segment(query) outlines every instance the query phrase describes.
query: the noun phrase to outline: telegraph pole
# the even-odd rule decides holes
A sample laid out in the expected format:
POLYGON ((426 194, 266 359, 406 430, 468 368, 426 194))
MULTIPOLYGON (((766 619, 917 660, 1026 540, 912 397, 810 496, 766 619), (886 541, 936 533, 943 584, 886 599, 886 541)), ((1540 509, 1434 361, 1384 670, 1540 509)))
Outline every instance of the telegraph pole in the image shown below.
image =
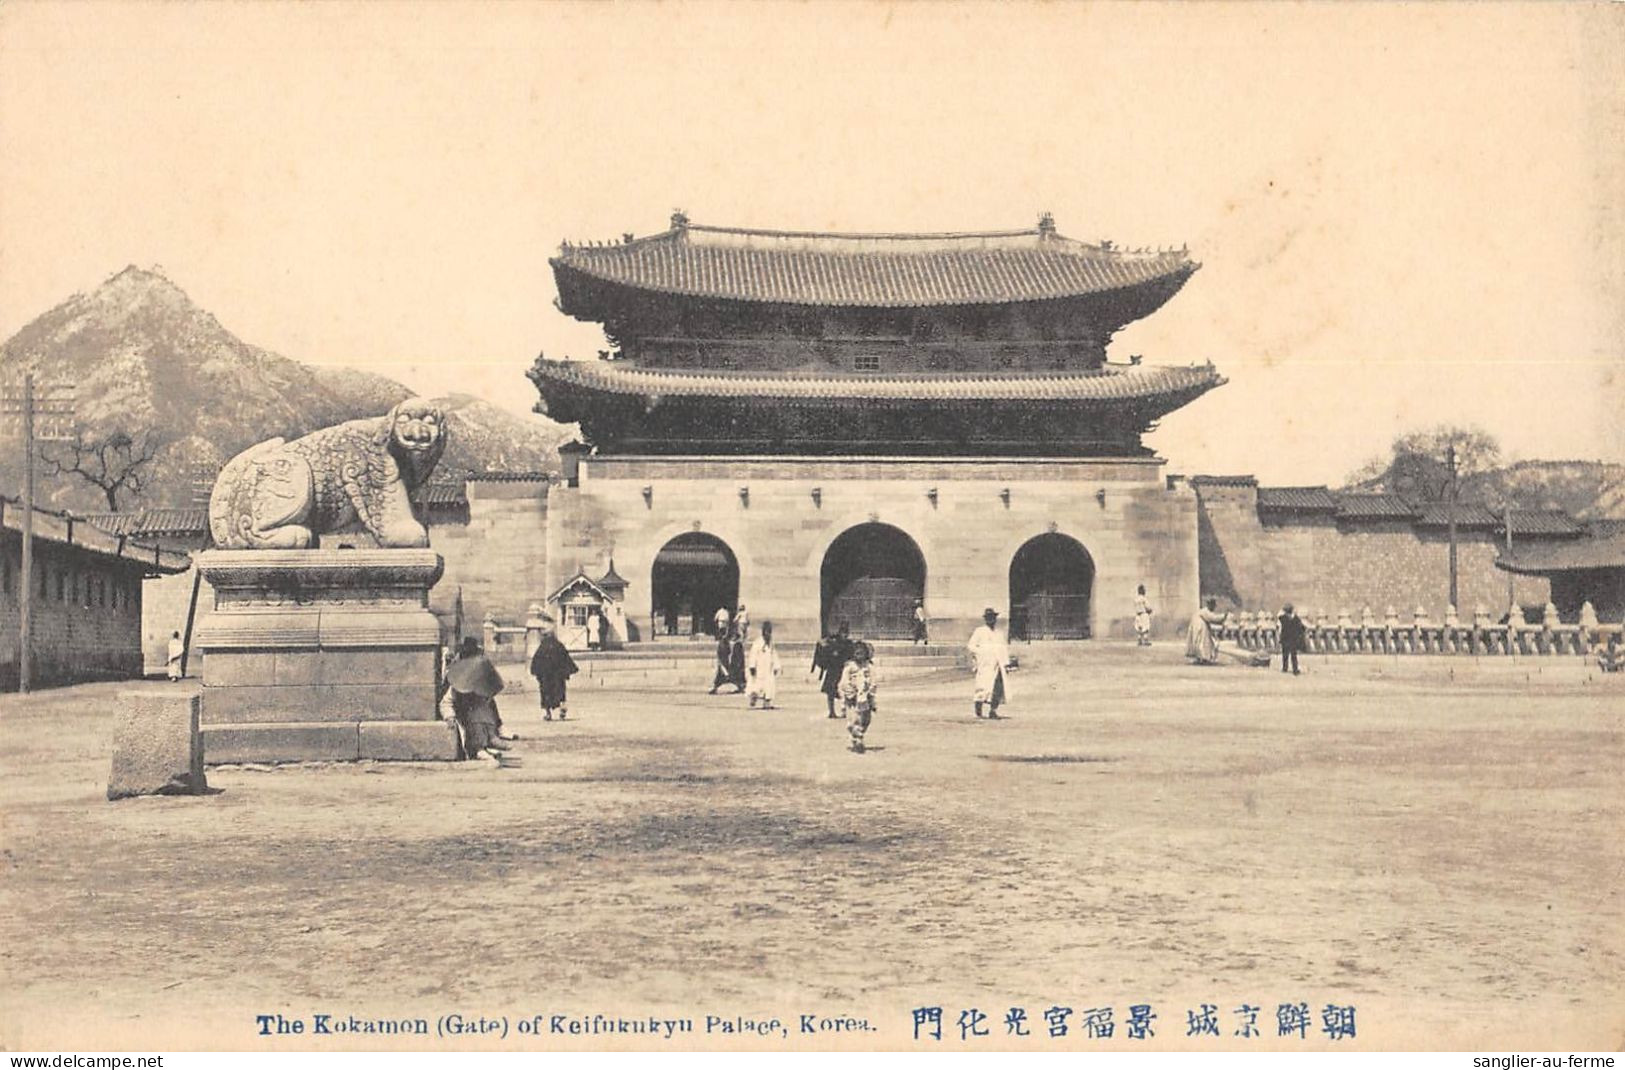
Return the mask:
POLYGON ((1447 527, 1449 566, 1449 604, 1461 611, 1458 599, 1458 559, 1456 511, 1458 484, 1457 475, 1457 459, 1455 446, 1452 442, 1447 447, 1448 488, 1447 493, 1447 527))
MULTIPOLYGON (((1505 507, 1504 527, 1505 531, 1505 555, 1510 564, 1513 552, 1512 507, 1510 499, 1505 507)), ((1507 575, 1508 613, 1515 602, 1515 581, 1516 575, 1508 568, 1507 575)))
POLYGON ((46 396, 44 400, 36 399, 33 372, 25 372, 21 394, 0 396, 0 413, 21 416, 24 463, 22 495, 21 572, 19 588, 19 644, 18 657, 19 693, 28 693, 32 683, 32 634, 35 573, 33 564, 34 552, 35 442, 41 437, 52 440, 63 437, 59 426, 62 418, 73 416, 72 385, 45 385, 42 389, 46 396), (36 435, 35 414, 50 418, 45 436, 36 435))
POLYGON ((19 694, 27 694, 31 689, 32 647, 32 613, 34 576, 33 555, 34 491, 34 381, 32 371, 25 374, 22 401, 22 417, 24 448, 24 470, 22 496, 21 573, 20 584, 18 678, 19 694))

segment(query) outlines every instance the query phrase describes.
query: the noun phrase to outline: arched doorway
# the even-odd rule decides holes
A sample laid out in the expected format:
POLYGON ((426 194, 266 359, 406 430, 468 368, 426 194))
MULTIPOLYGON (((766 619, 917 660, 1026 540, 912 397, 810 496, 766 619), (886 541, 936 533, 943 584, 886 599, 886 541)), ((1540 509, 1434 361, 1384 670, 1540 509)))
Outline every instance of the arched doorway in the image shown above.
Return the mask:
POLYGON ((735 555, 722 539, 702 532, 688 532, 670 539, 656 555, 652 569, 651 584, 653 627, 656 636, 687 636, 710 633, 717 610, 726 607, 731 614, 738 605, 739 569, 735 555))
POLYGON ((1015 639, 1083 639, 1091 636, 1091 599, 1095 568, 1091 557, 1080 542, 1064 534, 1050 533, 1031 538, 1013 556, 1009 572, 1010 634, 1015 639))
POLYGON ((837 537, 824 556, 821 571, 821 614, 825 630, 846 623, 855 637, 876 639, 909 638, 912 634, 914 605, 925 589, 925 560, 916 542, 900 529, 876 521, 855 526, 837 537))

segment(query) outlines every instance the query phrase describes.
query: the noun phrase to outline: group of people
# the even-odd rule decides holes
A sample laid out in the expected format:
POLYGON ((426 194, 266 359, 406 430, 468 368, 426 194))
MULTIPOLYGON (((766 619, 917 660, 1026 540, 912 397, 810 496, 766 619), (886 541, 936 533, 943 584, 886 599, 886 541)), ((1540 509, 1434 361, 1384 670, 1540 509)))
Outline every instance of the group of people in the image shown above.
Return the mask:
MULTIPOLYGON (((828 719, 846 719, 851 750, 860 754, 866 750, 865 740, 877 709, 879 675, 874 662, 874 649, 868 642, 852 639, 845 621, 821 639, 814 649, 811 668, 825 697, 828 719)), ((999 720, 998 708, 1009 700, 1008 669, 1011 661, 1007 641, 997 630, 998 613, 990 607, 983 614, 984 623, 972 633, 966 648, 971 657, 974 676, 973 712, 978 719, 999 720)), ((916 642, 923 642, 923 609, 917 604, 916 642)))
MULTIPOLYGON (((1218 634, 1228 614, 1218 610, 1216 598, 1209 598, 1191 619, 1187 636, 1186 657, 1198 665, 1216 664, 1222 653, 1249 664, 1268 666, 1269 656, 1258 652, 1238 650, 1230 651, 1221 649, 1218 634)), ((1278 639, 1282 673, 1300 674, 1299 654, 1307 651, 1307 629, 1291 603, 1286 603, 1278 617, 1278 639)))
MULTIPOLYGON (((879 680, 871 644, 851 638, 845 622, 821 639, 813 651, 812 669, 826 698, 828 718, 846 720, 851 751, 862 753, 877 706, 879 680)), ((505 734, 496 699, 505 686, 499 670, 484 652, 478 639, 467 637, 443 673, 465 758, 498 757, 517 736, 505 734)), ((773 709, 782 664, 773 639, 773 623, 765 621, 747 655, 744 648, 748 635, 748 618, 742 605, 735 614, 719 611, 717 662, 711 693, 730 683, 737 693, 749 692, 751 708, 773 709)), ((978 719, 999 720, 999 707, 1009 701, 1008 669, 1010 662, 1008 643, 997 629, 998 613, 989 607, 967 644, 974 672, 973 712, 978 719)), ((543 615, 540 641, 529 662, 530 673, 536 680, 544 720, 567 719, 567 682, 579 669, 558 636, 553 618, 543 615)), ((916 641, 924 641, 923 622, 916 630, 916 641)))
POLYGON ((715 671, 709 694, 716 694, 722 686, 732 686, 734 694, 747 693, 750 708, 773 709, 777 691, 777 681, 783 670, 773 636, 772 621, 764 621, 756 639, 752 641, 749 635, 749 617, 745 606, 741 604, 731 616, 725 607, 719 609, 715 619, 717 639, 715 671))
POLYGON ((811 669, 826 699, 828 719, 846 719, 850 749, 857 753, 865 752, 865 738, 873 720, 878 694, 878 676, 873 661, 873 648, 868 642, 850 639, 848 623, 842 622, 834 631, 824 636, 814 648, 811 669))
MULTIPOLYGON (((472 636, 464 638, 457 652, 443 672, 443 690, 449 693, 463 758, 499 757, 518 736, 505 734, 496 698, 506 687, 499 670, 483 650, 480 641, 472 636)), ((579 669, 558 637, 554 619, 544 614, 538 645, 529 662, 529 672, 536 680, 544 720, 567 719, 567 682, 579 669)))

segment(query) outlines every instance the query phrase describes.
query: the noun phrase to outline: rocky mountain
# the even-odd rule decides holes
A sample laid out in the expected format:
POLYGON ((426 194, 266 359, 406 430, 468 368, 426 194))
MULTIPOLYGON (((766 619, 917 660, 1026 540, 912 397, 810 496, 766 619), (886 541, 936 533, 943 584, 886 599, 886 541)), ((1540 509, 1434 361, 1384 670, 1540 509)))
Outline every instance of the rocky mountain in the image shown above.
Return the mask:
MULTIPOLYGON (((149 438, 156 451, 142 491, 118 491, 118 508, 180 507, 195 503, 195 481, 211 480, 222 463, 243 448, 273 436, 293 437, 345 420, 382 414, 413 391, 383 376, 354 370, 306 365, 241 341, 161 273, 130 266, 90 292, 74 296, 28 324, 0 348, 0 382, 17 383, 25 369, 34 370, 37 381, 74 383, 76 423, 90 439, 122 432, 143 446, 149 438)), ((443 481, 484 469, 545 470, 557 467, 557 446, 574 438, 574 429, 537 416, 515 415, 466 394, 439 399, 448 412, 451 439, 435 478, 443 481)), ((77 477, 53 476, 38 481, 42 502, 75 509, 106 510, 104 493, 77 477)), ((20 483, 17 449, 8 448, 0 465, 0 489, 14 495, 20 483)), ((43 445, 42 451, 65 456, 65 446, 43 445)))

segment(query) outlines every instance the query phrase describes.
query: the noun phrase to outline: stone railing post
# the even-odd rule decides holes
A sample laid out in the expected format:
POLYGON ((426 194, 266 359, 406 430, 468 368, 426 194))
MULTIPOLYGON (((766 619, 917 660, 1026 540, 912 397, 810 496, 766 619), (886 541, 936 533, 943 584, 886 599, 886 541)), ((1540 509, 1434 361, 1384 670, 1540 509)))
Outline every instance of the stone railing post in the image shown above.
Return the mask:
POLYGON ((496 644, 498 624, 491 610, 486 612, 482 622, 482 643, 484 652, 489 656, 493 653, 496 644))
POLYGON ((1508 654, 1527 654, 1526 639, 1526 634, 1528 627, 1520 606, 1513 604, 1509 610, 1506 631, 1506 645, 1508 654))
POLYGON ((1580 612, 1578 633, 1581 653, 1588 654, 1598 645, 1598 630, 1600 623, 1594 607, 1589 600, 1583 603, 1580 612))
POLYGON ((1456 653, 1460 648, 1460 638, 1459 631, 1461 626, 1456 606, 1447 604, 1445 618, 1445 631, 1449 652, 1456 653))

